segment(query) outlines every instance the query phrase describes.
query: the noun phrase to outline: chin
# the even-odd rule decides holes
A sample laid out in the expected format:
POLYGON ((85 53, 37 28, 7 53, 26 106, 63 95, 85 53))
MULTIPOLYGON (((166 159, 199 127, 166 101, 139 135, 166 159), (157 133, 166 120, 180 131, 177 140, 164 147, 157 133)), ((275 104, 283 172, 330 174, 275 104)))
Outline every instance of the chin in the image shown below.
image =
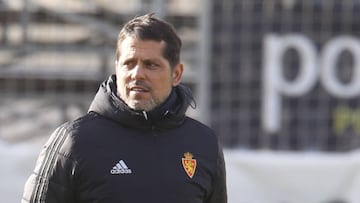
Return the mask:
POLYGON ((148 105, 145 105, 144 103, 136 101, 135 102, 134 101, 130 102, 130 103, 129 107, 137 111, 148 111, 148 105))
POLYGON ((131 108, 138 111, 150 111, 156 107, 156 103, 151 100, 152 101, 141 102, 143 101, 132 101, 131 103, 132 105, 130 106, 129 104, 130 108, 131 108))

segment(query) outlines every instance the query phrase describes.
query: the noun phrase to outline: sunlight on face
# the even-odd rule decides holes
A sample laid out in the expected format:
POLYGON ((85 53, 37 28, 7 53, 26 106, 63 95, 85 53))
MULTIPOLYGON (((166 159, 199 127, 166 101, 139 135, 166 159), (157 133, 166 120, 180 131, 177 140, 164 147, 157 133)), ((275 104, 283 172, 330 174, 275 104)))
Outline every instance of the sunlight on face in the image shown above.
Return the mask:
POLYGON ((117 87, 120 98, 131 108, 135 110, 143 110, 148 111, 163 103, 169 95, 173 86, 178 85, 180 81, 182 72, 182 64, 178 64, 173 71, 168 61, 163 57, 163 51, 165 47, 165 42, 159 42, 151 40, 139 40, 128 36, 121 44, 120 49, 120 55, 116 65, 117 87))

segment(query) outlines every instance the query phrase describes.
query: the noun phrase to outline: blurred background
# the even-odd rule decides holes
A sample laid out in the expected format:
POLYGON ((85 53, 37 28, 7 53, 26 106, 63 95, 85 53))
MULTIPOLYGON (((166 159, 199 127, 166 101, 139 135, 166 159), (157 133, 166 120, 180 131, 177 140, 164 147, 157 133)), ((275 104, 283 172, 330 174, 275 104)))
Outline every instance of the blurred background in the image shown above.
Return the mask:
POLYGON ((114 59, 117 34, 125 22, 138 15, 152 12, 173 24, 183 41, 182 60, 185 65, 183 82, 191 87, 197 101, 197 109, 188 111, 189 116, 196 118, 210 126, 217 132, 225 150, 225 158, 227 163, 229 203, 360 203, 360 127, 360 0, 132 0, 0 0, 0 192, 1 202, 11 203, 20 202, 23 186, 27 177, 31 174, 38 154, 44 142, 56 127, 85 113, 101 82, 114 72, 114 59))

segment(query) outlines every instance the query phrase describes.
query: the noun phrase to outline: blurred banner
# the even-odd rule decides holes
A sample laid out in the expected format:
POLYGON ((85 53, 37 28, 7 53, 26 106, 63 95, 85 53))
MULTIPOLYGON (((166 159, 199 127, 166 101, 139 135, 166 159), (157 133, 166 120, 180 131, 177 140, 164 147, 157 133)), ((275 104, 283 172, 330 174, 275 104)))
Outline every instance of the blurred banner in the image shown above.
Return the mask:
POLYGON ((347 153, 341 154, 305 153, 265 152, 235 151, 226 151, 225 156, 227 169, 228 185, 229 203, 360 203, 360 162, 359 158, 360 152, 347 153))
POLYGON ((228 0, 226 1, 213 1, 212 18, 212 73, 211 102, 212 116, 212 124, 218 132, 227 146, 253 149, 337 151, 348 151, 360 147, 360 41, 359 37, 360 29, 360 1, 356 0, 252 0, 228 0))

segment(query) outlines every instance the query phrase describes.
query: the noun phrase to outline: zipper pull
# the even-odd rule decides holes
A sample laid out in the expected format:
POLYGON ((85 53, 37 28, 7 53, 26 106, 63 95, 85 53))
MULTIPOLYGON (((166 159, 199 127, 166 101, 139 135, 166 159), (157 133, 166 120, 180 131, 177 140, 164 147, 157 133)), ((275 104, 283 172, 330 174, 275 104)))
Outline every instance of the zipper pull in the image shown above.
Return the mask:
POLYGON ((146 112, 147 111, 142 111, 143 114, 146 120, 148 121, 148 116, 146 112))

